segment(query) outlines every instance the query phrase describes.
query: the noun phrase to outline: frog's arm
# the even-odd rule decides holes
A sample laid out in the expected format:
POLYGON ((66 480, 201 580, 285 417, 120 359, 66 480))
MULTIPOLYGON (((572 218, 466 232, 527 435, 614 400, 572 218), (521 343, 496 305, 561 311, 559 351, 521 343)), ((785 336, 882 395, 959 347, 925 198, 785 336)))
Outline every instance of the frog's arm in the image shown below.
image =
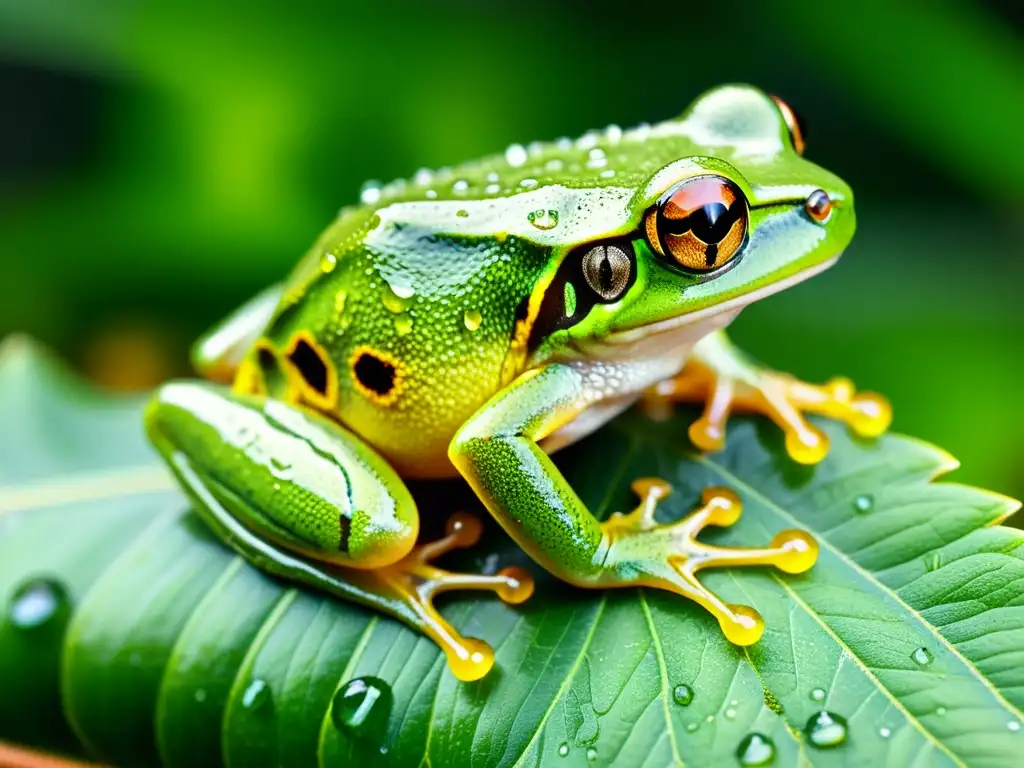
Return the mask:
POLYGON ((703 450, 716 451, 724 447, 726 422, 732 410, 765 414, 783 429, 788 453, 796 461, 807 464, 817 463, 827 455, 828 443, 826 435, 806 421, 802 414, 815 413, 841 420, 861 437, 877 437, 888 428, 893 414, 888 403, 882 396, 868 392, 857 393, 849 380, 844 378, 833 379, 824 385, 812 385, 760 366, 729 341, 723 330, 709 335, 696 344, 686 367, 680 375, 655 387, 646 400, 648 406, 656 408, 659 401, 697 402, 704 405, 704 414, 691 425, 689 433, 694 444, 703 450))
POLYGON ((476 544, 482 530, 478 519, 460 513, 450 519, 446 538, 414 548, 420 520, 412 496, 392 468, 364 442, 337 424, 314 413, 275 400, 241 395, 221 386, 199 383, 172 383, 161 388, 147 410, 146 423, 151 439, 196 504, 196 510, 218 535, 252 563, 269 572, 375 608, 401 620, 431 637, 444 651, 455 676, 465 680, 481 678, 493 665, 493 652, 484 641, 462 637, 433 607, 433 596, 453 589, 480 589, 496 592, 505 602, 520 603, 533 592, 530 575, 513 567, 492 576, 453 573, 432 566, 431 561, 452 549, 476 544))
POLYGON ((283 294, 283 285, 273 285, 252 298, 202 336, 192 347, 192 364, 202 377, 222 383, 229 383, 234 380, 238 367, 247 351, 255 342, 270 322, 283 294))
POLYGON ((705 525, 731 525, 741 514, 740 500, 726 489, 708 489, 700 508, 679 522, 659 526, 653 520, 655 505, 669 490, 664 482, 647 479, 633 483, 643 502, 632 513, 600 522, 594 518, 538 443, 603 398, 602 378, 609 373, 582 363, 558 364, 525 373, 483 407, 457 434, 449 450, 450 458, 494 516, 525 551, 550 572, 578 586, 594 588, 646 586, 669 590, 699 602, 716 617, 729 640, 744 645, 757 641, 763 630, 763 621, 751 607, 726 604, 696 579, 698 569, 731 565, 772 564, 788 572, 803 572, 812 566, 817 552, 815 541, 802 531, 780 532, 768 548, 752 549, 723 548, 702 544, 695 538, 705 525))

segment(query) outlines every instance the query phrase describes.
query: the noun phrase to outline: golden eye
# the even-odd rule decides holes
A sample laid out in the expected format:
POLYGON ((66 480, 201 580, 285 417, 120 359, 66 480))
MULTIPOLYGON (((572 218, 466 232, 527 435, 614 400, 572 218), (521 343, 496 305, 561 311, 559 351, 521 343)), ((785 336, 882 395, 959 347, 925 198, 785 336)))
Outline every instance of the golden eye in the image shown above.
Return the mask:
POLYGON ((703 273, 714 271, 729 263, 738 253, 746 238, 748 223, 748 206, 742 191, 730 180, 717 176, 699 176, 682 182, 661 197, 656 207, 646 215, 645 230, 648 242, 654 251, 674 264, 688 271, 703 273))
POLYGON ((771 97, 780 111, 787 126, 794 149, 798 155, 803 155, 807 133, 805 124, 793 109, 783 100, 773 95, 771 97))
POLYGON ((624 293, 630 282, 633 261, 624 249, 615 244, 601 244, 590 248, 583 257, 582 265, 584 278, 592 290, 605 302, 616 301, 624 293))

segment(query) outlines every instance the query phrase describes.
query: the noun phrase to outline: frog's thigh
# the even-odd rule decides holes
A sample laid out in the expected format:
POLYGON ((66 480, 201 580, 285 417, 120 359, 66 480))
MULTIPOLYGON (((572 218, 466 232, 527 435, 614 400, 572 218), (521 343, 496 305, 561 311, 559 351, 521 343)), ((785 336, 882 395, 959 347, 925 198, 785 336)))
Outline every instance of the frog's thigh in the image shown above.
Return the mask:
POLYGON ((215 326, 197 341, 192 348, 192 362, 199 374, 205 378, 222 383, 231 383, 244 356, 268 325, 284 291, 282 285, 273 285, 251 299, 215 326))
POLYGON ((538 444, 602 396, 591 389, 585 368, 560 364, 525 374, 483 407, 455 436, 449 456, 491 512, 522 548, 550 572, 578 586, 595 588, 643 586, 665 589, 697 601, 715 616, 729 640, 745 646, 758 640, 764 624, 754 609, 725 603, 695 578, 698 569, 742 565, 773 565, 788 572, 803 572, 813 565, 817 552, 814 540, 800 531, 781 531, 767 548, 718 548, 700 543, 696 537, 706 525, 732 525, 742 512, 739 498, 727 489, 708 489, 700 507, 683 520, 659 526, 654 520, 655 504, 669 492, 668 484, 648 477, 632 484, 642 501, 633 512, 598 523, 538 444))
POLYGON ((788 375, 775 372, 754 362, 733 344, 723 331, 717 331, 700 340, 695 346, 687 365, 679 376, 661 383, 649 393, 646 402, 653 409, 666 400, 678 402, 696 402, 704 405, 703 415, 690 426, 689 434, 694 444, 702 450, 715 451, 724 447, 726 422, 732 410, 765 414, 784 430, 787 450, 792 458, 802 463, 813 464, 824 458, 828 449, 827 436, 804 419, 804 414, 814 413, 841 420, 860 436, 873 437, 885 431, 891 421, 891 410, 885 399, 874 393, 856 391, 848 379, 838 378, 821 385, 808 384, 788 375))
POLYGON ((197 504, 197 511, 222 539, 259 567, 270 572, 379 609, 426 633, 443 649, 455 674, 463 679, 477 679, 493 665, 493 652, 484 642, 460 636, 432 607, 435 594, 453 589, 483 589, 497 592, 507 602, 522 602, 532 593, 532 580, 522 569, 507 569, 493 576, 452 573, 432 566, 431 561, 452 548, 470 546, 480 537, 479 520, 463 514, 450 519, 446 538, 414 548, 419 523, 415 503, 403 482, 387 463, 356 436, 330 420, 276 400, 236 395, 224 387, 200 383, 175 383, 162 387, 147 410, 147 425, 151 439, 197 504))

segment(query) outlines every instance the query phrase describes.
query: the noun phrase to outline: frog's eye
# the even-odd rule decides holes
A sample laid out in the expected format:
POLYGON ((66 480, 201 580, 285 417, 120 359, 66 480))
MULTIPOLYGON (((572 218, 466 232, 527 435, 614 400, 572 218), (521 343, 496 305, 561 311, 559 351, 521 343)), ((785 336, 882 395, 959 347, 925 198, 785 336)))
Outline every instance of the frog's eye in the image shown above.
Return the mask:
POLYGON ((588 285, 603 301, 610 302, 619 299, 629 286, 633 270, 633 260, 622 247, 613 243, 594 245, 585 254, 582 261, 583 275, 588 285))
POLYGON ((665 193, 645 218, 645 233, 651 249, 674 265, 691 272, 706 273, 719 269, 730 262, 738 253, 746 238, 748 223, 748 205, 742 191, 730 180, 717 176, 701 176, 685 180, 665 193))
POLYGON ((807 133, 805 123, 793 109, 783 100, 773 95, 771 97, 780 111, 787 126, 794 149, 798 155, 803 155, 807 133))

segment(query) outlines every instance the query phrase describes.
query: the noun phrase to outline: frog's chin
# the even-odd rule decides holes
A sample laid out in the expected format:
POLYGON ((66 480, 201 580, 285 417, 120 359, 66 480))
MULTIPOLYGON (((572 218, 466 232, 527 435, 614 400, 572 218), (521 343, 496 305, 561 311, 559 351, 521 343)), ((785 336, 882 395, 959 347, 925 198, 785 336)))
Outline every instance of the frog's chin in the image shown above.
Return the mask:
POLYGON ((692 330, 693 342, 712 331, 725 326, 745 307, 768 296, 777 293, 814 276, 826 270, 836 262, 841 254, 838 254, 832 258, 783 279, 764 286, 756 290, 703 309, 667 318, 650 324, 613 332, 602 341, 609 346, 627 346, 671 332, 675 335, 685 328, 692 330))

